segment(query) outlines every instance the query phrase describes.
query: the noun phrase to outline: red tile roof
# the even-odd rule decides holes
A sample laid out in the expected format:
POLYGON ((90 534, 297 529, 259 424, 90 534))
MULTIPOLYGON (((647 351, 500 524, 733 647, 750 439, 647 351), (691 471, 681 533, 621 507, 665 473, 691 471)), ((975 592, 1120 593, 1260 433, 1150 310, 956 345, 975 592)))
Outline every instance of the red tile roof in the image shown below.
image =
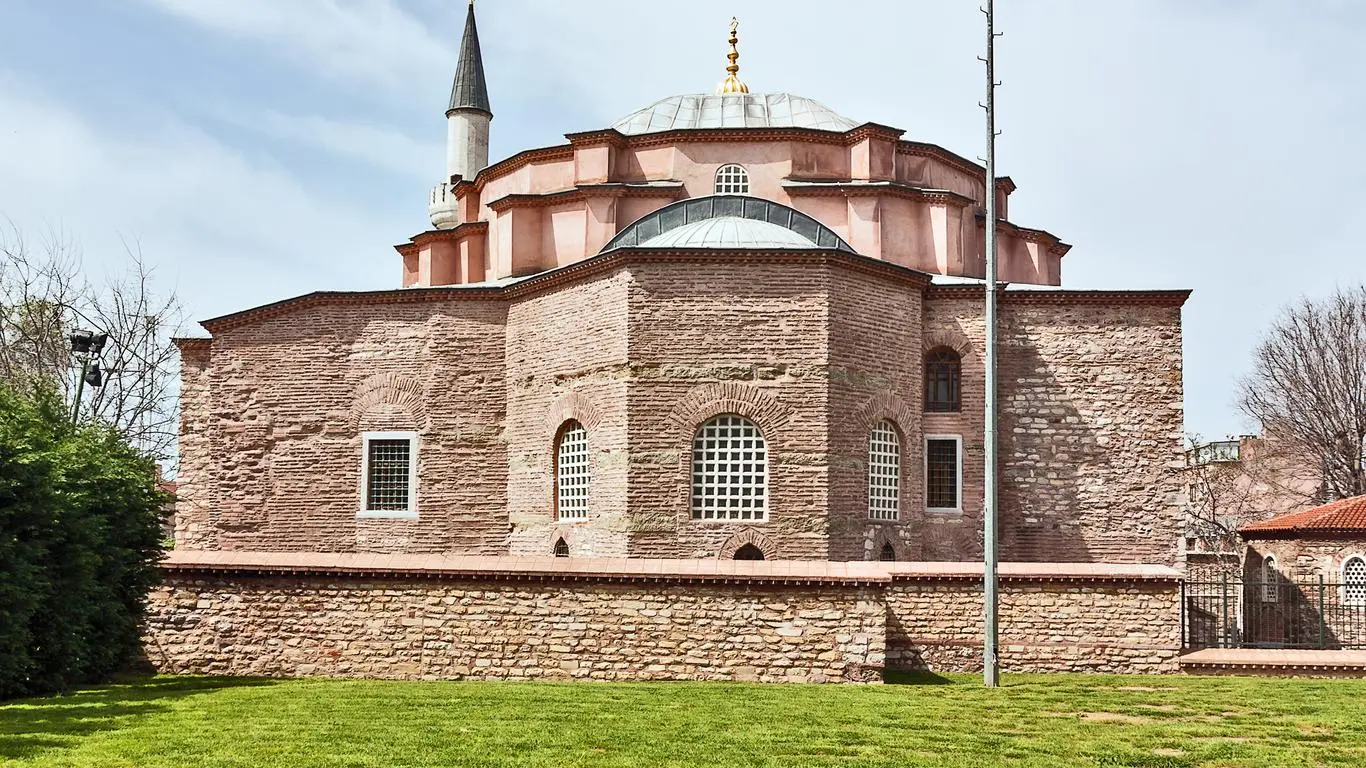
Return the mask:
POLYGON ((1302 533, 1366 533, 1366 494, 1336 501, 1309 509, 1280 516, 1242 527, 1238 532, 1246 538, 1279 538, 1302 533))

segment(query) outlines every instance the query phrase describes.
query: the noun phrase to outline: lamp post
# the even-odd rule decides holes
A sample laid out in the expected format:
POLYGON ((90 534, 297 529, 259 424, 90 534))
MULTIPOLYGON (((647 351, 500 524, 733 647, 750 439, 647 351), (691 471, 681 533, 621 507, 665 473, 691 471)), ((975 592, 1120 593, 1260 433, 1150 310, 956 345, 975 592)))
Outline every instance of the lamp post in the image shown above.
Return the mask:
POLYGON ((99 356, 108 340, 108 334, 85 330, 78 330, 69 335, 71 353, 76 355, 81 363, 81 371, 73 401, 72 418, 73 425, 78 422, 80 405, 85 385, 96 387, 103 386, 102 374, 99 364, 99 356), (92 369, 91 364, 92 357, 95 364, 92 369))

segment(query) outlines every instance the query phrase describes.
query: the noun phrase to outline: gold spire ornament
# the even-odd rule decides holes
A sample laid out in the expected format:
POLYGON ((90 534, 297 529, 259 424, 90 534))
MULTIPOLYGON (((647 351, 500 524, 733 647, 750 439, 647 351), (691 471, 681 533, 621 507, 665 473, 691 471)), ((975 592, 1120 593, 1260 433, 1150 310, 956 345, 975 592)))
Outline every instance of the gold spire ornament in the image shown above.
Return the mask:
POLYGON ((738 21, 734 16, 730 23, 730 35, 729 39, 730 51, 727 56, 729 64, 726 68, 728 75, 716 88, 716 94, 749 94, 748 86, 738 78, 739 67, 738 62, 739 57, 737 32, 738 28, 738 21))

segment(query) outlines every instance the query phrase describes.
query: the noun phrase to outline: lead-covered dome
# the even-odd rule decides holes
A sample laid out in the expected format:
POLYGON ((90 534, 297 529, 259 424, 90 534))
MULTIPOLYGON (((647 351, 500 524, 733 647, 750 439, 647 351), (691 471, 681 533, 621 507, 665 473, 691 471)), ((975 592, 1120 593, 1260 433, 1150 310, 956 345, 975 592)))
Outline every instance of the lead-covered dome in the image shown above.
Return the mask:
POLYGON ((695 94, 674 96, 656 102, 617 121, 612 127, 622 134, 635 135, 686 129, 774 128, 802 128, 838 132, 846 132, 858 126, 856 122, 811 99, 786 93, 747 94, 738 93, 721 95, 695 94))
POLYGON ((808 215, 777 202, 741 195, 716 195, 680 200, 643 216, 618 233, 600 252, 605 253, 619 248, 744 249, 827 249, 855 253, 854 249, 835 232, 808 215))

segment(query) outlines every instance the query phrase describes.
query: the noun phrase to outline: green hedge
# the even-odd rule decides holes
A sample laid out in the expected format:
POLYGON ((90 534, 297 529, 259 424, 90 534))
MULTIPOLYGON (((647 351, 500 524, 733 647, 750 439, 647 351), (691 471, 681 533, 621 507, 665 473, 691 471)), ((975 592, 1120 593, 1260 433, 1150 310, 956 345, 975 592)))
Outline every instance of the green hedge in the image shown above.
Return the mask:
POLYGON ((158 578, 156 564, 161 555, 161 516, 166 497, 156 488, 157 468, 113 430, 101 425, 71 426, 65 404, 53 392, 22 393, 0 385, 0 698, 59 691, 108 678, 139 656, 139 633, 147 594, 158 578))

